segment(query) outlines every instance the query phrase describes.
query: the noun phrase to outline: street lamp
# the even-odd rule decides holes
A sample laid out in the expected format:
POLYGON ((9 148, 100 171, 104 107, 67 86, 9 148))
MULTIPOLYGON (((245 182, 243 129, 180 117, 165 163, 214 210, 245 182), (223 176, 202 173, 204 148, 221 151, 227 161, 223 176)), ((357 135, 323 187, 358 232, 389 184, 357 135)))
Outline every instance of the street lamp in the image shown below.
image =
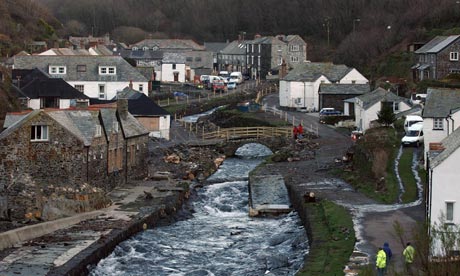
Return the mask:
POLYGON ((356 22, 360 22, 360 18, 356 18, 354 19, 353 20, 353 33, 355 33, 356 25, 355 27, 356 22))

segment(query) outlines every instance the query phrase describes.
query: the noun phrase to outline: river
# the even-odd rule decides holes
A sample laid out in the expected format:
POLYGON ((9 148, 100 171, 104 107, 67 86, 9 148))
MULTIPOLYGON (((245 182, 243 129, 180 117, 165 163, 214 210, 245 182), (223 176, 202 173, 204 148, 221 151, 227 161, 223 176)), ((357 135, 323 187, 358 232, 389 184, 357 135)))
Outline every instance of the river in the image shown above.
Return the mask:
POLYGON ((261 144, 247 144, 236 152, 237 157, 226 159, 217 172, 208 179, 210 184, 196 189, 196 193, 188 203, 186 209, 192 210, 189 218, 174 223, 170 225, 147 230, 120 244, 111 255, 101 261, 91 272, 91 276, 116 275, 139 275, 216 276, 233 275, 237 276, 278 275, 294 275, 303 265, 304 257, 308 252, 308 241, 301 221, 296 212, 275 218, 252 218, 248 216, 248 174, 272 152, 261 144))

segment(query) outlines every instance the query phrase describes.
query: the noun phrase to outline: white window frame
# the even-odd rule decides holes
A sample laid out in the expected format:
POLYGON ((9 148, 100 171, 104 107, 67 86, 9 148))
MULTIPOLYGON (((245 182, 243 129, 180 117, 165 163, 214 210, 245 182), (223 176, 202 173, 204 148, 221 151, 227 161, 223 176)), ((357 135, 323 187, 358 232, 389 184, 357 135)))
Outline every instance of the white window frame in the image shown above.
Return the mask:
POLYGON ((444 126, 443 118, 433 118, 433 130, 444 130, 443 126, 444 126))
POLYGON ((149 47, 145 46, 141 49, 143 49, 143 51, 148 51, 149 49, 149 47))
POLYGON ((74 85, 74 88, 79 91, 79 92, 84 93, 84 85, 82 84, 78 84, 74 85))
POLYGON ((299 62, 299 57, 297 56, 290 56, 291 63, 292 62, 297 62, 295 63, 299 62))
POLYGON ((116 67, 114 66, 99 66, 99 75, 116 75, 116 67))
POLYGON ((32 125, 31 128, 31 141, 33 142, 48 141, 49 139, 49 129, 47 125, 32 125), (40 133, 39 131, 40 128, 40 133))
POLYGON ((137 51, 138 49, 138 47, 132 47, 132 51, 137 51))
POLYGON ((261 53, 261 44, 258 44, 258 53, 261 53))
POLYGON ((290 51, 293 52, 298 52, 299 50, 299 45, 290 45, 290 51))
POLYGON ((99 99, 106 99, 106 92, 105 85, 103 84, 99 84, 99 90, 98 95, 99 99))
POLYGON ((446 222, 453 222, 455 217, 455 201, 445 201, 445 218, 446 222), (449 213, 449 205, 451 208, 451 212, 449 216, 449 213))
POLYGON ((95 137, 101 137, 102 135, 102 129, 101 125, 96 125, 95 137))
POLYGON ((450 61, 458 61, 459 59, 459 52, 450 52, 450 61))
POLYGON ((65 75, 66 73, 66 66, 56 66, 54 65, 49 67, 49 74, 58 75, 65 75))
POLYGON ((143 84, 139 84, 138 86, 138 90, 141 92, 143 92, 143 86, 144 88, 143 84))

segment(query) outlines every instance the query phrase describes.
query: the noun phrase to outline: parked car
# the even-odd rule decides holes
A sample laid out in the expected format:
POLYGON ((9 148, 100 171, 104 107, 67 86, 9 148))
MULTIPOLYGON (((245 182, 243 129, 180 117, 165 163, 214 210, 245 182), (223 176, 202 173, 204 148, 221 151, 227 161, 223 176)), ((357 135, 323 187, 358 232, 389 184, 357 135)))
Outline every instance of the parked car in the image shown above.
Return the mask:
POLYGON ((307 113, 308 111, 307 107, 299 107, 295 109, 297 110, 296 111, 304 113, 307 113))
POLYGON ((334 109, 335 108, 322 108, 319 113, 320 116, 337 116, 342 114, 343 113, 339 111, 334 109))
POLYGON ((407 115, 404 124, 404 129, 406 133, 408 132, 410 127, 415 124, 419 123, 423 123, 423 118, 421 116, 415 115, 407 115))
POLYGON ((244 81, 243 76, 241 72, 233 72, 231 73, 230 74, 230 80, 234 81, 238 84, 240 84, 244 81))
POLYGON ((403 146, 412 145, 416 145, 418 148, 424 142, 423 127, 423 123, 417 123, 410 126, 406 134, 402 139, 401 142, 403 146))
POLYGON ((224 91, 225 89, 225 83, 222 81, 216 81, 212 83, 212 90, 219 91, 224 91))
POLYGON ((231 81, 227 83, 227 89, 229 90, 236 89, 237 85, 236 82, 232 81, 231 81))

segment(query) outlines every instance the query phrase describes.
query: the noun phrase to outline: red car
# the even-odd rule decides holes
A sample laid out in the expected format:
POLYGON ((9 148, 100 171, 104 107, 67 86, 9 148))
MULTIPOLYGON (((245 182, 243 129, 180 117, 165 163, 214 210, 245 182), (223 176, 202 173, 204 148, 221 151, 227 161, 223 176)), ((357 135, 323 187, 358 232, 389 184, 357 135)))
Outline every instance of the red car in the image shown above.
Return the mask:
POLYGON ((217 91, 224 91, 225 89, 225 84, 224 82, 216 81, 218 82, 213 82, 212 86, 212 90, 217 91))

